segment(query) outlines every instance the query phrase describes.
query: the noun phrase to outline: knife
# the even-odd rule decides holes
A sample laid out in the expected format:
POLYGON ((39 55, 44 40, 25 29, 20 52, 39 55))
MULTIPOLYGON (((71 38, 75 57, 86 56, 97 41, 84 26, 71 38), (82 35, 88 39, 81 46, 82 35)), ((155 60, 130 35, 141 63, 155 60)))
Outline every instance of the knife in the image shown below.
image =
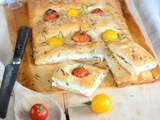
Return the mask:
POLYGON ((19 29, 18 34, 15 50, 13 58, 11 63, 7 65, 6 65, 4 73, 2 82, 0 90, 0 118, 6 118, 8 106, 10 98, 11 93, 13 89, 16 79, 18 70, 19 70, 19 66, 20 66, 24 51, 28 40, 30 36, 31 30, 29 27, 23 26, 19 29))

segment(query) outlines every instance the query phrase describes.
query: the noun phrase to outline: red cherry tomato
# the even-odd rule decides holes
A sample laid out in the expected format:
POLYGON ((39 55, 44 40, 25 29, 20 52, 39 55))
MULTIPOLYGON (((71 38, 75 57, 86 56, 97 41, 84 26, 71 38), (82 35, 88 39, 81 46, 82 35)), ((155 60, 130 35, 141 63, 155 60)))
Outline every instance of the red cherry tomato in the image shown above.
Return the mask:
POLYGON ((44 13, 43 18, 43 20, 46 21, 54 20, 58 18, 60 16, 58 14, 55 10, 49 9, 44 13))
POLYGON ((48 116, 48 112, 47 107, 42 104, 36 104, 32 106, 29 113, 32 120, 46 120, 47 116, 48 116))
POLYGON ((87 69, 83 68, 85 67, 79 67, 81 68, 76 68, 72 71, 72 75, 76 76, 77 77, 81 77, 79 78, 87 76, 89 74, 87 69))
POLYGON ((91 39, 89 35, 85 32, 81 31, 79 31, 75 32, 72 36, 72 40, 76 42, 82 42, 80 43, 85 42, 89 42, 91 39))
POLYGON ((99 9, 101 8, 95 8, 97 9, 93 9, 91 12, 91 13, 96 14, 100 16, 103 16, 104 14, 103 10, 99 9))

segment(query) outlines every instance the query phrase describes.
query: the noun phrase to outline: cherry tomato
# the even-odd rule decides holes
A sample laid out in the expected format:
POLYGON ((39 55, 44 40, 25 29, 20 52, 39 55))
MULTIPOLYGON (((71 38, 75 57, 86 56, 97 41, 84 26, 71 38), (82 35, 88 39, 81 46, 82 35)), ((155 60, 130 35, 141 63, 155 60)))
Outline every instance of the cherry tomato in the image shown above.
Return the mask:
POLYGON ((80 15, 80 11, 76 9, 72 8, 71 8, 67 11, 67 15, 72 17, 76 17, 80 15))
POLYGON ((76 68, 72 71, 72 75, 76 76, 77 77, 81 77, 79 78, 87 76, 89 74, 87 69, 86 69, 83 67, 78 67, 80 68, 76 68))
POLYGON ((109 96, 105 94, 98 94, 100 95, 96 95, 95 98, 94 96, 91 102, 91 107, 92 111, 98 113, 102 113, 107 111, 110 110, 111 106, 111 101, 109 96))
POLYGON ((107 29, 109 30, 104 31, 101 36, 102 40, 107 41, 113 41, 118 40, 118 33, 115 31, 111 29, 107 29))
POLYGON ((48 112, 47 107, 42 104, 36 104, 32 106, 29 113, 32 120, 46 120, 47 116, 48 116, 48 112))
POLYGON ((44 13, 43 18, 43 20, 46 21, 54 20, 58 18, 60 16, 58 14, 55 10, 49 9, 44 13))
POLYGON ((47 41, 48 44, 54 47, 60 46, 64 44, 64 41, 60 38, 56 36, 53 37, 47 41))
POLYGON ((97 9, 93 9, 91 12, 91 13, 96 14, 100 16, 103 16, 104 14, 103 10, 99 9, 101 8, 95 8, 97 9))
POLYGON ((81 31, 78 31, 74 33, 71 38, 72 38, 73 41, 78 42, 87 42, 91 41, 91 39, 89 35, 85 32, 81 31))

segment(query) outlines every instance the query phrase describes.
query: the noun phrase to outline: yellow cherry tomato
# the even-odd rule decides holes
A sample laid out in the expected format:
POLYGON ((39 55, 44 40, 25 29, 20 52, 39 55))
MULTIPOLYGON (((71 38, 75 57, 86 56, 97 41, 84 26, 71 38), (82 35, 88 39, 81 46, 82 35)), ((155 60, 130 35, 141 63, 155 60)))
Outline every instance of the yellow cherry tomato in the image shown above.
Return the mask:
POLYGON ((53 46, 56 47, 61 45, 64 44, 64 41, 58 37, 54 36, 56 37, 53 37, 47 41, 48 44, 53 46))
POLYGON ((118 39, 118 33, 116 31, 109 29, 110 30, 105 30, 107 31, 103 32, 101 36, 102 40, 107 41, 113 41, 117 39, 118 39))
POLYGON ((71 8, 67 11, 67 15, 72 17, 76 17, 80 15, 80 14, 79 10, 72 8, 71 8))
POLYGON ((96 95, 92 100, 91 103, 91 107, 92 111, 98 113, 102 113, 107 111, 110 110, 111 106, 111 100, 109 96, 105 94, 98 94, 100 95, 96 95))

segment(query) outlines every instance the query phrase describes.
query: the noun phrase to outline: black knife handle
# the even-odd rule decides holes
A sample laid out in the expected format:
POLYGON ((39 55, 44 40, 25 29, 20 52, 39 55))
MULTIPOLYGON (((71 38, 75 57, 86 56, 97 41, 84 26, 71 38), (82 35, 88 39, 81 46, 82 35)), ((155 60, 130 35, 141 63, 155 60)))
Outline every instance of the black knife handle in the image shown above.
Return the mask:
POLYGON ((18 64, 12 65, 14 64, 8 64, 5 69, 4 76, 3 74, 3 79, 0 90, 0 116, 1 118, 5 118, 6 116, 9 102, 11 93, 13 89, 14 84, 15 84, 17 73, 19 66, 18 64))
POLYGON ((13 62, 16 63, 16 62, 19 63, 23 55, 24 51, 27 41, 27 39, 28 39, 30 35, 31 29, 25 26, 23 26, 19 29, 18 33, 16 45, 14 54, 13 58, 13 62))

